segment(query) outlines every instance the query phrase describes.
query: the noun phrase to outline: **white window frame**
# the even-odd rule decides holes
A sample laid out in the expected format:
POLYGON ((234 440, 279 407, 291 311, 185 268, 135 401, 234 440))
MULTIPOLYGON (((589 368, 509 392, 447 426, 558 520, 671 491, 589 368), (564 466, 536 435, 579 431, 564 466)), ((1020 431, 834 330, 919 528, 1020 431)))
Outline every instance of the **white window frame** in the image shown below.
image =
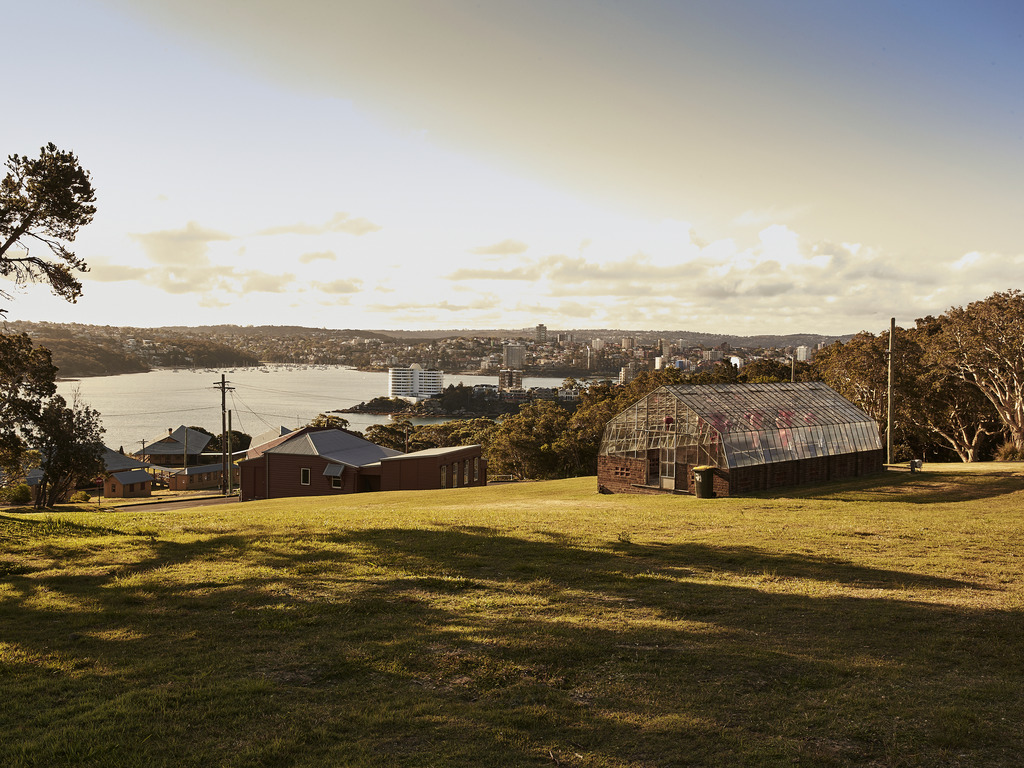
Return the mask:
POLYGON ((306 486, 310 486, 311 476, 311 472, 310 468, 300 468, 300 485, 306 486))

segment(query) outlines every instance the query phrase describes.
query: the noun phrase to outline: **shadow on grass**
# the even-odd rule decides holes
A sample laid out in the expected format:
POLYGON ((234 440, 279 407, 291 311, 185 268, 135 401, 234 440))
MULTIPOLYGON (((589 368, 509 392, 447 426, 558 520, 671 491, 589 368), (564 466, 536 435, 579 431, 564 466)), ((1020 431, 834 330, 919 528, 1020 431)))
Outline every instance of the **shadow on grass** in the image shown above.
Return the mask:
POLYGON ((303 538, 219 535, 190 542, 140 541, 134 562, 93 575, 9 574, 0 612, 3 640, 22 654, 4 662, 10 715, 0 715, 0 732, 19 733, 24 750, 0 748, 5 765, 54 763, 59 749, 44 733, 59 723, 60 738, 82 746, 76 765, 130 765, 120 745, 133 744, 137 764, 314 765, 761 765, 800 762, 817 765, 1007 765, 1024 747, 1020 730, 1022 670, 1007 661, 1024 657, 1024 625, 1020 612, 962 608, 881 597, 816 597, 806 591, 773 593, 729 582, 727 577, 768 571, 787 578, 879 587, 971 588, 970 584, 808 556, 767 553, 751 548, 675 544, 586 550, 565 540, 524 540, 479 527, 458 529, 375 529, 303 538), (49 607, 38 596, 41 588, 62 597, 49 607))
POLYGON ((996 498, 1024 490, 1024 476, 1013 472, 989 472, 976 474, 931 470, 923 472, 885 472, 867 477, 816 485, 792 487, 773 492, 751 494, 751 498, 775 499, 780 498, 809 498, 856 502, 873 501, 896 501, 913 504, 952 503, 996 498))

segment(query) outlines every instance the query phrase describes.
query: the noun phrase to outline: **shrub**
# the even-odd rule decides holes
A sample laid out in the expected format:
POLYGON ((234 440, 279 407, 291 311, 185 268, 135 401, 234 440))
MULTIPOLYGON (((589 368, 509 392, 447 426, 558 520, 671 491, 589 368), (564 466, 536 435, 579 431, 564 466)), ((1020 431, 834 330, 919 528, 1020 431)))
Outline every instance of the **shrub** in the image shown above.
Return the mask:
POLYGON ((70 501, 74 503, 88 502, 91 498, 89 493, 85 491, 78 491, 71 496, 70 501))
POLYGON ((1024 460, 1024 453, 1011 442, 1001 444, 997 449, 994 456, 994 460, 1003 462, 1014 461, 1020 461, 1024 460))
POLYGON ((26 483, 20 483, 0 490, 0 498, 10 504, 15 505, 26 505, 30 503, 32 499, 31 489, 26 483))

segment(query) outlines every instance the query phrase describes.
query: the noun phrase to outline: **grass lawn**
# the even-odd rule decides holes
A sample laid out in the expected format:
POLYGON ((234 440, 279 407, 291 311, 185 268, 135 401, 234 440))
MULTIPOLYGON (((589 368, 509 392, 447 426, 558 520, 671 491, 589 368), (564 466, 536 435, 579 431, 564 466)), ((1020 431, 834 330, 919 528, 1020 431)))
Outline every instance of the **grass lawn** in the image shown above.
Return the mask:
POLYGON ((1016 465, 990 465, 984 471, 900 473, 769 497, 701 500, 685 496, 598 495, 594 478, 469 489, 246 503, 168 512, 133 509, 0 514, 0 765, 5 766, 848 766, 1019 766, 1024 760, 1024 475, 1016 465))

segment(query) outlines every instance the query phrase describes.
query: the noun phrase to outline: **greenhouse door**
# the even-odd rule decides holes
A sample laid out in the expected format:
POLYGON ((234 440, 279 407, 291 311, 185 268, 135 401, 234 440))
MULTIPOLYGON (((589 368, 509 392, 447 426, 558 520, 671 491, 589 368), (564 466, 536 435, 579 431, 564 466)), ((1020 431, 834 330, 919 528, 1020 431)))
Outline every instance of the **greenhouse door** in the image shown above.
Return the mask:
POLYGON ((660 488, 667 490, 675 490, 676 449, 672 447, 660 449, 660 488))

